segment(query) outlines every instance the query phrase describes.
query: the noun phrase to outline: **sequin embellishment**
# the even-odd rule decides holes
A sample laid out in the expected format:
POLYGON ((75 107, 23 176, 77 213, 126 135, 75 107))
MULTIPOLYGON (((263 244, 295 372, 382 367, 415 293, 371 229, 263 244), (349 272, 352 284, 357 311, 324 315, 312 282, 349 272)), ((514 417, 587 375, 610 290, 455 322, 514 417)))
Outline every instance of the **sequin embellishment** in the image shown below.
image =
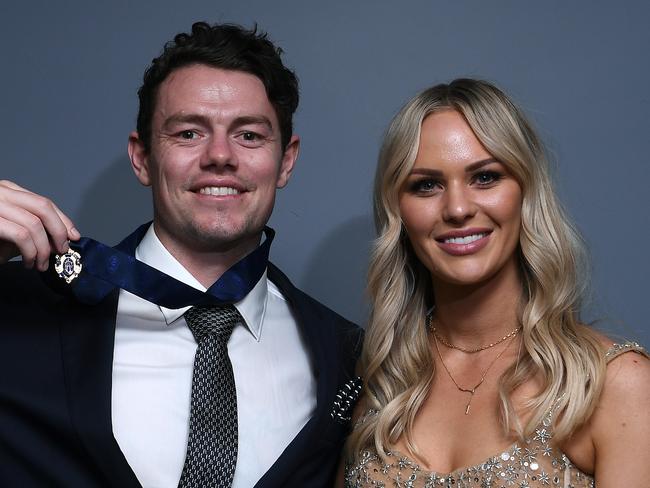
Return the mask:
MULTIPOLYGON (((345 488, 364 488, 368 487, 385 488, 537 488, 553 487, 574 488, 595 488, 594 479, 576 468, 565 454, 551 444, 552 438, 552 421, 553 411, 547 414, 530 439, 514 444, 509 448, 482 463, 446 474, 426 471, 409 458, 396 451, 386 453, 388 462, 384 463, 374 450, 363 450, 356 465, 347 465, 345 472, 345 488)), ((615 344, 606 352, 605 359, 609 361, 624 352, 631 350, 650 357, 644 348, 635 342, 627 342, 620 344, 615 344)), ((369 417, 378 413, 376 410, 370 410, 358 420, 357 425, 362 424, 369 417)))
POLYGON ((579 471, 564 454, 550 445, 552 435, 548 427, 552 421, 550 412, 537 430, 534 437, 522 443, 516 443, 498 455, 488 459, 483 463, 446 474, 431 472, 422 469, 419 465, 402 454, 395 451, 387 453, 388 463, 384 463, 377 454, 369 450, 363 452, 357 465, 346 467, 345 488, 360 488, 369 487, 386 488, 390 487, 409 488, 532 488, 552 487, 594 488, 593 478, 579 471))

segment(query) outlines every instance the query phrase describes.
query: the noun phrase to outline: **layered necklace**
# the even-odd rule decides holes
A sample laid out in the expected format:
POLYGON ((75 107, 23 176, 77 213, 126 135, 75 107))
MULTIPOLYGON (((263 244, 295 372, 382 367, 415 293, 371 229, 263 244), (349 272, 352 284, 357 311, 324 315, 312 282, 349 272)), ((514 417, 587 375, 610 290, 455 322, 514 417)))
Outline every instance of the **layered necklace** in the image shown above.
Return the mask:
POLYGON ((431 326, 431 319, 429 316, 429 327, 433 334, 436 340, 446 346, 446 347, 455 349, 467 353, 476 353, 488 349, 497 345, 505 341, 509 338, 517 334, 521 328, 521 326, 517 327, 507 334, 498 340, 489 344, 470 349, 455 345, 447 341, 437 333, 436 327, 431 326))
POLYGON ((465 409, 465 415, 469 415, 472 400, 476 391, 483 383, 487 374, 492 367, 505 352, 513 341, 518 332, 522 329, 520 325, 500 339, 492 343, 472 349, 467 349, 453 344, 440 337, 436 330, 432 325, 432 318, 430 313, 427 317, 427 323, 428 327, 433 333, 435 346, 442 365, 452 382, 460 392, 469 393, 470 397, 465 409), (491 348, 509 339, 510 340, 489 364, 482 374, 479 381, 471 388, 462 387, 455 379, 444 361, 439 348, 438 342, 442 342, 447 347, 459 350, 466 353, 476 353, 491 348))

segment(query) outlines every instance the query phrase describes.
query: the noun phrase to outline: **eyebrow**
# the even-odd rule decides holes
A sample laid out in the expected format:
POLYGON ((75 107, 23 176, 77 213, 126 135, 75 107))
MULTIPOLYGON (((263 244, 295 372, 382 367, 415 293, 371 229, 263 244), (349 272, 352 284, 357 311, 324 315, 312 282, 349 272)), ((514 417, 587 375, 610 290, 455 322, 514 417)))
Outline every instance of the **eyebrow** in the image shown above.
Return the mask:
MULTIPOLYGON (((163 129, 168 129, 175 124, 192 123, 204 125, 209 125, 209 118, 200 114, 180 114, 175 114, 166 119, 163 124, 163 129)), ((235 127, 252 124, 261 124, 272 130, 273 126, 269 118, 262 115, 246 115, 244 116, 236 117, 230 125, 235 127)))
POLYGON ((232 125, 238 126, 252 124, 259 124, 264 125, 270 130, 272 130, 273 126, 270 119, 268 117, 261 115, 257 116, 242 116, 236 118, 232 125))
MULTIPOLYGON (((465 172, 469 173, 473 172, 482 167, 494 163, 500 163, 497 159, 493 158, 488 158, 486 159, 480 160, 470 164, 470 165, 465 168, 465 172)), ((424 175, 431 176, 440 177, 444 174, 439 170, 432 169, 426 168, 414 168, 411 172, 411 174, 416 175, 424 175)))
POLYGON ((164 121, 162 126, 163 130, 168 129, 175 124, 192 123, 196 124, 200 124, 204 125, 207 124, 207 117, 197 114, 185 114, 179 113, 171 116, 164 121))
POLYGON ((466 167, 465 171, 468 172, 472 172, 484 166, 494 163, 500 163, 497 159, 493 158, 486 158, 488 159, 481 160, 473 163, 466 167))

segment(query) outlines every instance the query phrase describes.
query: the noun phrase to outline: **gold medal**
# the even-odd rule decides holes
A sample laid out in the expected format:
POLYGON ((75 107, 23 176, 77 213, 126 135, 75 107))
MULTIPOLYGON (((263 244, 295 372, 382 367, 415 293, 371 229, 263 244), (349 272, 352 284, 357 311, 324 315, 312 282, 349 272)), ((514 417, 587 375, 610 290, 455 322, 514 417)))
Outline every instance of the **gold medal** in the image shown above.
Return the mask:
POLYGON ((82 269, 81 256, 78 252, 71 249, 63 255, 56 255, 54 266, 56 273, 69 284, 78 277, 82 269))

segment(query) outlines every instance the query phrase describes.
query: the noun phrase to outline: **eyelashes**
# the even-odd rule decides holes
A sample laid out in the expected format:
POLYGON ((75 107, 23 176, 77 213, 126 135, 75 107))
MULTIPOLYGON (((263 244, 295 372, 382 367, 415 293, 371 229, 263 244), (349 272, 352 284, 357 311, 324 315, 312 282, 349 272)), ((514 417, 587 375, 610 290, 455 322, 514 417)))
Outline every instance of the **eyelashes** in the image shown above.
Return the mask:
POLYGON ((431 178, 421 178, 414 181, 410 182, 408 187, 410 192, 415 193, 430 193, 436 190, 441 184, 436 180, 431 178))
POLYGON ((473 175, 473 179, 478 185, 483 186, 488 186, 493 184, 497 182, 504 177, 502 174, 496 171, 481 171, 473 175))
MULTIPOLYGON (((421 195, 427 195, 435 193, 445 188, 444 181, 438 178, 427 176, 421 176, 409 182, 407 187, 409 192, 421 195)), ((499 182, 505 176, 498 171, 488 170, 478 171, 470 176, 469 185, 480 188, 491 188, 499 182)))

